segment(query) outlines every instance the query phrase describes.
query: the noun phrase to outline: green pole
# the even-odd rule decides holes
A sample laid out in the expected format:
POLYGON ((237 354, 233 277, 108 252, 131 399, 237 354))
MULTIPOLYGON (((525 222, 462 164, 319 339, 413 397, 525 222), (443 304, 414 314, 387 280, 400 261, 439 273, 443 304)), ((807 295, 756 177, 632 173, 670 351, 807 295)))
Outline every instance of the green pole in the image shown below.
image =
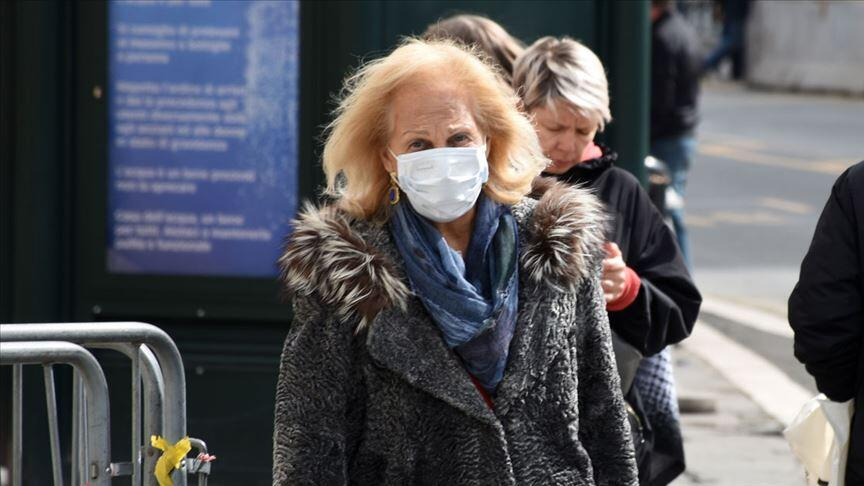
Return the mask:
POLYGON ((648 153, 649 146, 650 74, 650 26, 648 1, 626 1, 616 0, 603 3, 600 14, 600 28, 605 30, 602 53, 609 80, 610 98, 613 121, 608 130, 606 140, 619 154, 617 165, 629 171, 645 184, 644 159, 648 153))

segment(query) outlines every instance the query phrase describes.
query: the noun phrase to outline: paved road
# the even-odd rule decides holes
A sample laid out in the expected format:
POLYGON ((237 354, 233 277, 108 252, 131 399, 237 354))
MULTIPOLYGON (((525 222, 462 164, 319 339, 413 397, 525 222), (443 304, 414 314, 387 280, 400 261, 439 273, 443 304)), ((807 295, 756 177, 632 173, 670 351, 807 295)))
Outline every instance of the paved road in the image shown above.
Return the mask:
MULTIPOLYGON (((699 130, 699 153, 690 173, 687 200, 687 221, 689 226, 695 278, 704 295, 722 308, 755 309, 760 317, 738 318, 703 311, 700 325, 708 325, 767 360, 809 392, 816 393, 813 381, 792 354, 792 340, 786 320, 786 301, 798 277, 800 262, 807 249, 819 215, 835 179, 850 165, 864 158, 864 100, 833 97, 759 92, 728 84, 704 85, 703 120, 699 130)), ((741 386, 713 375, 710 367, 686 351, 679 351, 675 366, 681 396, 706 394, 716 398, 717 414, 683 416, 685 443, 690 469, 674 485, 718 484, 771 485, 800 484, 801 472, 779 432, 783 427, 737 390, 741 386)))
MULTIPOLYGON (((809 244, 816 222, 834 181, 849 165, 864 158, 864 100, 838 97, 772 93, 753 91, 737 85, 710 84, 703 87, 703 121, 699 130, 699 153, 690 173, 687 198, 687 220, 690 232, 695 278, 705 296, 772 313, 785 319, 787 298, 797 280, 800 262, 809 244)), ((704 316, 705 320, 776 364, 803 386, 814 390, 812 382, 792 355, 791 339, 778 330, 778 335, 745 327, 725 320, 704 316)))
POLYGON ((797 278, 798 267, 812 236, 814 227, 834 180, 847 166, 864 158, 864 100, 747 91, 736 86, 708 85, 703 93, 703 120, 699 132, 699 154, 690 174, 687 202, 688 217, 696 278, 705 293, 786 316, 785 302, 797 278))

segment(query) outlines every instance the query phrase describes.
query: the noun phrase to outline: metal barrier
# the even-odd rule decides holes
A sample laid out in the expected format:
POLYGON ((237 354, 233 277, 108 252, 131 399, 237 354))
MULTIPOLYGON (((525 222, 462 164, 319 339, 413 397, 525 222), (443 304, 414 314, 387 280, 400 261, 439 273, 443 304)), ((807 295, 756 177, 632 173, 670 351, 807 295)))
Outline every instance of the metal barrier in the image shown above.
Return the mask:
MULTIPOLYGON (((162 435, 162 405, 164 401, 165 389, 161 368, 155 355, 146 345, 118 344, 105 344, 104 348, 118 351, 130 358, 132 365, 132 449, 131 461, 132 469, 131 473, 133 485, 142 484, 137 478, 141 478, 142 462, 144 471, 153 471, 158 458, 153 454, 145 454, 147 439, 153 435, 162 435), (141 389, 140 384, 143 380, 144 397, 143 404, 143 432, 142 434, 141 397, 141 389)), ((156 482, 152 474, 142 478, 144 486, 154 486, 156 482)))
MULTIPOLYGON (((109 401, 107 384, 103 371, 92 354, 82 347, 68 342, 45 341, 41 342, 0 342, 0 365, 16 365, 17 387, 22 385, 20 366, 24 364, 42 364, 46 366, 46 374, 51 372, 52 380, 46 382, 46 387, 52 388, 48 402, 50 427, 52 431, 52 462, 54 466, 54 484, 62 484, 62 471, 59 471, 59 436, 57 432, 56 401, 52 406, 51 401, 54 397, 53 386, 53 372, 49 371, 52 364, 57 363, 70 364, 81 377, 88 397, 87 418, 88 422, 87 447, 89 455, 92 456, 86 470, 87 481, 97 485, 110 485, 111 478, 108 472, 110 461, 109 401)), ((22 411, 20 405, 21 387, 13 390, 14 400, 19 404, 13 418, 15 439, 13 439, 16 449, 13 453, 12 476, 12 486, 21 485, 21 435, 22 411)), ((0 334, 4 331, 4 326, 0 326, 0 334)))
MULTIPOLYGON (((164 331, 150 324, 131 322, 111 323, 15 324, 0 325, 2 341, 2 364, 13 364, 13 486, 20 486, 21 464, 21 378, 22 352, 33 363, 45 363, 45 383, 51 445, 54 485, 62 485, 62 471, 51 363, 69 363, 74 365, 73 386, 72 468, 70 472, 72 484, 109 484, 113 476, 131 476, 133 485, 156 485, 153 473, 158 457, 149 450, 149 436, 160 435, 172 444, 186 436, 185 376, 182 361, 176 345, 164 331), (126 355, 132 362, 132 446, 130 462, 110 462, 107 448, 104 456, 94 445, 96 440, 102 440, 99 431, 104 422, 106 440, 109 435, 107 384, 104 393, 104 414, 99 403, 102 395, 93 391, 92 378, 82 372, 85 366, 95 366, 104 384, 104 374, 93 356, 81 346, 115 350, 126 355), (74 363, 58 357, 76 357, 74 363), (80 358, 81 350, 90 358, 80 358)), ((210 471, 209 462, 195 459, 173 474, 174 485, 186 486, 186 472, 199 475, 199 484, 205 484, 210 471)), ((197 439, 190 439, 194 447, 206 455, 206 443, 197 439)))

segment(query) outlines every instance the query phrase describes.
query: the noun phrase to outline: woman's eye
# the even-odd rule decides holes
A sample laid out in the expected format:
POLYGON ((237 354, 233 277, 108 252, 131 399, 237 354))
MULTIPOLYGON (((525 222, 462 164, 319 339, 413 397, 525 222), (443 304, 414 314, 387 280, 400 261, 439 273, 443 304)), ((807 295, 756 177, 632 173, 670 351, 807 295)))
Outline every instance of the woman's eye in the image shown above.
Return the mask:
POLYGON ((468 134, 460 133, 455 135, 450 138, 450 145, 463 145, 471 141, 471 137, 468 134))
POLYGON ((414 141, 413 141, 409 144, 408 149, 412 151, 416 151, 423 150, 425 147, 425 142, 424 142, 420 140, 416 140, 414 141))

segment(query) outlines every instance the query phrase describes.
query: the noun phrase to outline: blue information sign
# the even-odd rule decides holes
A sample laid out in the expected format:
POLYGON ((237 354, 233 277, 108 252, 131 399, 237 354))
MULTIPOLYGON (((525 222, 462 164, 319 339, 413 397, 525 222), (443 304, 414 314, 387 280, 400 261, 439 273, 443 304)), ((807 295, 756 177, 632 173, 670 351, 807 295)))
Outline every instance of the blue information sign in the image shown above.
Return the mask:
POLYGON ((140 1, 116 1, 109 3, 109 112, 108 271, 112 273, 178 275, 265 277, 274 275, 280 245, 297 206, 297 164, 299 53, 299 6, 297 1, 144 0, 140 1))

